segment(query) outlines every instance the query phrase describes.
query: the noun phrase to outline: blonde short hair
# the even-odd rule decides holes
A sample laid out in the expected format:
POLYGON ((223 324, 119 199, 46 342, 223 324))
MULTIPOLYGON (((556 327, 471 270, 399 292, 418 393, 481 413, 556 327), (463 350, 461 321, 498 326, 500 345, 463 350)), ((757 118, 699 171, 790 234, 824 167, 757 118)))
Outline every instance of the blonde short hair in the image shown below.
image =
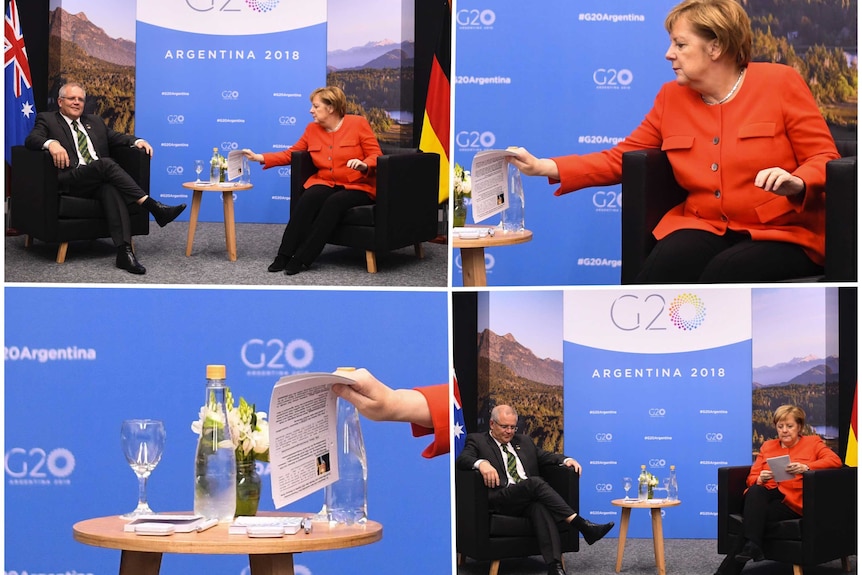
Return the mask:
POLYGON ((782 405, 775 410, 773 418, 773 423, 777 425, 781 421, 791 416, 796 422, 800 429, 804 428, 806 416, 804 410, 796 406, 790 405, 782 405))
POLYGON ((670 11, 665 20, 665 28, 669 34, 679 19, 685 18, 699 36, 706 40, 716 40, 724 53, 735 59, 737 65, 745 67, 750 63, 752 50, 752 33, 750 19, 741 5, 735 0, 684 0, 670 11))
POLYGON ((343 91, 338 86, 326 86, 314 90, 309 97, 312 102, 316 96, 325 104, 333 107, 333 112, 340 116, 345 116, 347 100, 343 91))

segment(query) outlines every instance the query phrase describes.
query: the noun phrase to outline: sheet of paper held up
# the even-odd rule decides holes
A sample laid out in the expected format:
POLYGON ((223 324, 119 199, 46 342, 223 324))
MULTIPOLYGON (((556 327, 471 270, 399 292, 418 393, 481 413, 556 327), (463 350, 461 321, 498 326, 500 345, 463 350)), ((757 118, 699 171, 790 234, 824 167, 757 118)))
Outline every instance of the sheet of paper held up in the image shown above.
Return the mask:
POLYGON ((337 417, 337 397, 330 389, 333 383, 354 384, 353 380, 329 373, 306 373, 283 377, 274 385, 270 403, 269 414, 271 490, 274 504, 277 509, 294 502, 338 480, 337 417))
POLYGON ((474 223, 481 222, 489 217, 502 212, 508 208, 508 163, 505 157, 517 155, 513 152, 506 150, 485 150, 475 154, 472 161, 471 170, 471 204, 474 223))
POLYGON ((790 464, 790 459, 789 455, 776 456, 778 457, 767 458, 767 462, 771 471, 772 471, 774 480, 777 482, 794 479, 795 475, 788 472, 784 469, 790 464))
POLYGON ((233 150, 228 153, 227 160, 227 180, 232 181, 242 176, 244 171, 248 169, 247 162, 244 162, 245 157, 241 150, 233 150))

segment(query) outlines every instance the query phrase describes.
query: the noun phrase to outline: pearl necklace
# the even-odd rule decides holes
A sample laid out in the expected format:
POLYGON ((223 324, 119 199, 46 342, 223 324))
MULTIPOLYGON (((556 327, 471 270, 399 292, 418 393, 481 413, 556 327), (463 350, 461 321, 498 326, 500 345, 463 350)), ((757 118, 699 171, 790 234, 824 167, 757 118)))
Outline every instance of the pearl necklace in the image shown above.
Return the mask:
POLYGON ((707 101, 706 97, 701 93, 701 99, 705 104, 710 106, 723 104, 730 99, 740 85, 745 69, 741 69, 738 77, 735 83, 728 94, 723 98, 715 102, 707 101))
POLYGON ((339 121, 337 125, 333 128, 332 129, 326 128, 326 131, 330 133, 334 132, 339 130, 343 122, 343 116, 339 121))

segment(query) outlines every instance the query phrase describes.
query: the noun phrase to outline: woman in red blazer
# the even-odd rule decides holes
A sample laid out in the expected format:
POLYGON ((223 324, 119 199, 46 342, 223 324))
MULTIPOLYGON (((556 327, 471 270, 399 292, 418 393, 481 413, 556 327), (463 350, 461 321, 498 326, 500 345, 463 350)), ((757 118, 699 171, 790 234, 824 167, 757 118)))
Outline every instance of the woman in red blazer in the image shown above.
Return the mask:
POLYGON ((826 124, 804 79, 792 68, 778 64, 750 62, 752 35, 749 18, 736 0, 685 0, 670 11, 665 23, 671 42, 665 56, 671 63, 677 80, 663 85, 643 122, 619 145, 598 153, 538 159, 522 148, 511 162, 527 175, 540 175, 559 185, 556 196, 592 186, 620 184, 623 152, 658 147, 666 152, 678 183, 689 192, 686 200, 665 215, 653 232, 658 242, 637 279, 638 283, 693 283, 773 281, 822 273, 825 248, 825 164, 839 156, 826 124))
POLYGON ((739 540, 718 569, 716 575, 737 575, 748 560, 760 561, 764 558, 761 546, 766 524, 770 522, 800 518, 803 512, 802 499, 803 478, 801 474, 809 470, 836 468, 842 467, 841 459, 815 435, 804 436, 800 435, 805 425, 805 413, 801 408, 790 405, 782 405, 775 410, 773 420, 776 427, 777 439, 770 439, 763 443, 746 481, 748 488, 745 492, 743 514, 743 539, 739 540), (767 459, 788 454, 791 462, 783 469, 795 477, 779 482, 775 481, 774 471, 770 469, 767 459))
POLYGON ((309 267, 323 249, 329 236, 348 209, 357 206, 373 204, 376 188, 375 172, 381 149, 369 123, 361 116, 345 114, 347 100, 342 90, 334 85, 314 90, 310 97, 312 104, 310 111, 313 118, 296 144, 283 151, 259 154, 247 149, 243 150, 245 156, 260 163, 267 169, 276 166, 289 165, 293 150, 309 151, 317 172, 304 183, 305 189, 287 225, 276 257, 268 268, 270 272, 284 271, 288 275, 293 275, 309 267))

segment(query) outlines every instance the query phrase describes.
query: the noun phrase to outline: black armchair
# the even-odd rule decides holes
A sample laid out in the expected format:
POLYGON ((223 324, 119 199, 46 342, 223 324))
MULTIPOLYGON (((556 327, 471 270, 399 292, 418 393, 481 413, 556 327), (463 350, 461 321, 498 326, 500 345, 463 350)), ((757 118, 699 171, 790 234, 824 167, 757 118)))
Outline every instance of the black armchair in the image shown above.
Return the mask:
MULTIPOLYGON (((647 257, 657 242, 651 232, 665 213, 685 200, 686 193, 676 181, 665 153, 658 149, 647 149, 623 153, 622 184, 622 257, 621 284, 633 284, 647 257)), ((824 277, 808 278, 794 281, 856 281, 857 250, 856 245, 857 230, 856 141, 836 141, 841 158, 827 163, 826 202, 826 257, 824 277)))
MULTIPOLYGON (((845 571, 849 571, 848 555, 856 555, 857 527, 857 467, 844 467, 803 473, 803 515, 802 519, 777 522, 768 525, 763 544, 765 559, 793 564, 794 575, 802 575, 802 569, 840 558, 845 571)), ((731 550, 736 537, 741 537, 743 497, 750 465, 718 468, 718 552, 725 555, 731 550)))
MULTIPOLYGON (((11 171, 10 226, 26 235, 25 246, 29 248, 34 238, 49 243, 60 243, 55 262, 62 264, 65 260, 69 242, 111 237, 99 200, 62 195, 58 183, 57 170, 48 151, 31 151, 22 146, 13 146, 12 151, 11 171)), ((145 193, 149 193, 150 179, 150 156, 140 149, 133 147, 113 147, 110 156, 132 176, 145 193)), ((149 215, 146 210, 137 206, 129 207, 132 235, 149 235, 149 215)))
MULTIPOLYGON (((489 575, 497 575, 501 559, 540 555, 539 542, 534 536, 529 518, 500 515, 491 513, 488 506, 487 489, 478 470, 455 470, 456 508, 456 546, 460 563, 465 555, 478 560, 491 560, 489 575)), ((567 502, 577 512, 579 508, 579 475, 570 468, 563 466, 546 466, 541 469, 541 475, 567 502)), ((575 528, 561 527, 560 532, 563 552, 579 551, 579 534, 575 528)))
MULTIPOLYGON (((340 224, 329 238, 328 243, 365 250, 367 271, 372 274, 377 272, 376 252, 385 252, 413 245, 418 258, 424 257, 422 243, 436 238, 437 234, 439 179, 439 154, 418 152, 414 149, 384 149, 384 155, 378 157, 376 200, 374 205, 354 207, 347 211, 340 224)), ((291 164, 291 213, 304 191, 303 184, 316 171, 309 153, 301 151, 292 153, 291 164)))

